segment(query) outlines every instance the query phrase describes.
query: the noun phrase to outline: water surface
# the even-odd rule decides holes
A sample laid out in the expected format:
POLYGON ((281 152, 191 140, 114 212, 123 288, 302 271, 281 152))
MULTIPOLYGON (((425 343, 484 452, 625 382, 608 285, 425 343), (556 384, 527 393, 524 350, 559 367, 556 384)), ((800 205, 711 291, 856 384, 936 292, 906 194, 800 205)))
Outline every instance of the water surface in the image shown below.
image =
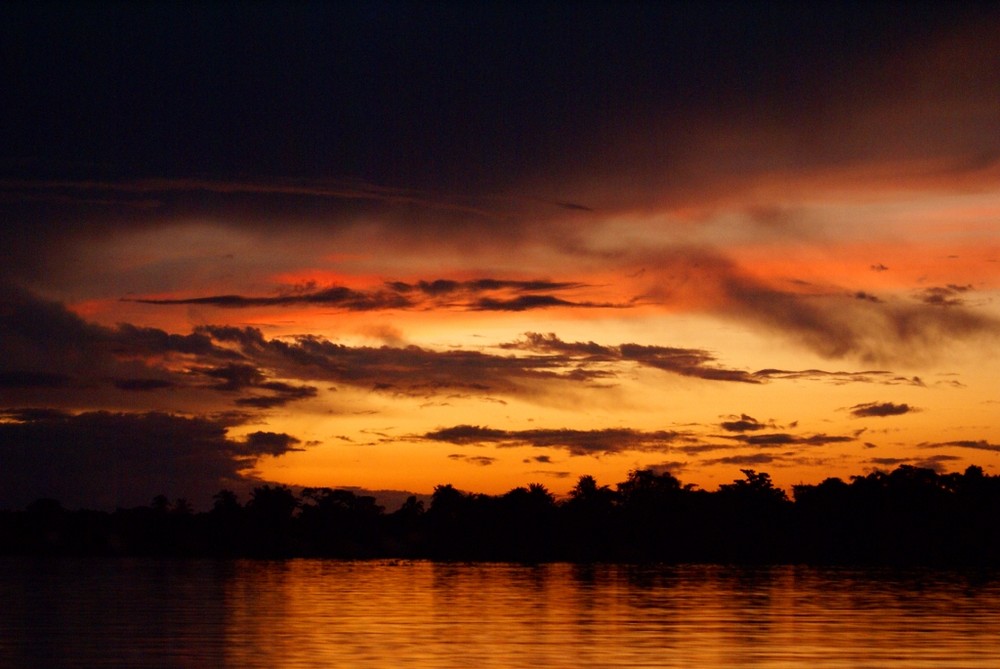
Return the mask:
POLYGON ((1000 667, 1000 582, 992 574, 922 570, 903 571, 770 567, 669 566, 450 564, 423 562, 347 562, 324 560, 246 561, 102 559, 0 559, 0 667, 413 667, 437 668, 596 667, 907 667, 1000 667))

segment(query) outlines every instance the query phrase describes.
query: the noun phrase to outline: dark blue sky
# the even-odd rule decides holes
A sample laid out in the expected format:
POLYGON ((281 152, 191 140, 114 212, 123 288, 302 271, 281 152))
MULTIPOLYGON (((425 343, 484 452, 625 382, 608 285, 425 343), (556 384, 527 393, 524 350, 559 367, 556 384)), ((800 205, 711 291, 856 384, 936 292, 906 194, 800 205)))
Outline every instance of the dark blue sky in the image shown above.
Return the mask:
MULTIPOLYGON (((691 119, 745 125, 768 119, 792 120, 841 104, 844 96, 862 95, 851 83, 870 61, 907 48, 953 23, 997 17, 995 7, 938 3, 166 3, 85 3, 7 3, 0 11, 3 104, 0 166, 9 177, 241 176, 350 178, 394 186, 495 192, 526 174, 544 173, 568 163, 597 161, 632 128, 655 125, 665 143, 691 119)), ((655 152, 645 159, 669 159, 669 152, 655 152)))

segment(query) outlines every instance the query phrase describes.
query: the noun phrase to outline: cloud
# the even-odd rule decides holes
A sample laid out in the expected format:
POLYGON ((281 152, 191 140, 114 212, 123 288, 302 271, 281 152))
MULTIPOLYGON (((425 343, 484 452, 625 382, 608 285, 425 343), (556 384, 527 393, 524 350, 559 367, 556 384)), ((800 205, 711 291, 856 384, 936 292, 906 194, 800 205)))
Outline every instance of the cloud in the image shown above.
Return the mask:
POLYGON ((131 379, 114 379, 113 383, 115 387, 121 390, 132 391, 150 391, 159 390, 176 387, 176 384, 167 380, 151 378, 135 378, 131 379))
POLYGON ((543 334, 528 332, 518 341, 502 345, 503 348, 527 350, 562 355, 585 362, 607 362, 618 361, 629 362, 681 375, 716 381, 731 381, 747 383, 761 382, 748 372, 720 367, 714 364, 715 356, 706 350, 698 349, 643 345, 627 343, 616 346, 603 346, 590 342, 564 342, 553 333, 543 334))
POLYGON ((517 312, 532 309, 554 307, 603 308, 622 308, 626 305, 621 305, 609 303, 581 302, 573 302, 550 295, 524 295, 509 299, 481 298, 469 305, 469 309, 477 311, 506 311, 517 312))
POLYGON ((732 448, 730 445, 701 443, 696 444, 684 444, 676 446, 675 449, 689 455, 693 455, 720 450, 728 450, 732 448))
POLYGON ((996 452, 1000 452, 1000 444, 993 444, 986 440, 957 440, 953 441, 929 443, 924 443, 920 444, 920 448, 947 448, 951 447, 996 452))
POLYGON ((300 440, 287 434, 263 431, 259 431, 248 434, 245 442, 248 450, 252 453, 259 455, 263 454, 277 456, 292 451, 301 451, 306 449, 296 447, 300 440))
POLYGON ((536 351, 546 353, 582 356, 591 361, 595 360, 606 361, 615 359, 620 357, 620 352, 614 347, 599 345, 593 342, 565 342, 553 333, 544 334, 529 332, 524 334, 520 340, 500 345, 503 348, 536 351))
POLYGON ((765 429, 766 426, 762 424, 753 417, 743 414, 738 417, 734 417, 734 420, 724 421, 720 425, 724 430, 732 432, 740 432, 755 431, 765 429))
POLYGON ((633 451, 665 451, 673 443, 689 436, 683 433, 668 431, 645 432, 626 428, 614 428, 594 430, 556 429, 541 429, 513 431, 470 425, 458 425, 433 431, 421 435, 421 439, 464 445, 480 445, 491 444, 501 447, 529 446, 539 448, 553 448, 566 450, 572 455, 599 455, 633 451))
POLYGON ((921 361, 938 357, 946 351, 945 342, 975 338, 994 339, 1000 331, 1000 320, 957 303, 945 311, 936 305, 900 299, 870 300, 868 292, 846 290, 840 287, 807 284, 770 281, 761 278, 718 251, 701 246, 636 250, 633 263, 656 267, 656 282, 643 297, 644 302, 698 311, 768 329, 830 359, 851 358, 880 364, 921 361))
POLYGON ((927 458, 919 459, 914 462, 915 467, 930 469, 940 474, 947 471, 947 464, 962 461, 961 457, 943 454, 931 456, 927 458))
POLYGON ((70 377, 64 374, 36 371, 16 370, 0 371, 0 388, 61 388, 69 385, 70 377))
POLYGON ((883 466, 893 466, 911 462, 911 460, 907 458, 887 457, 874 457, 863 461, 868 463, 883 466))
POLYGON ((677 475, 688 469, 689 463, 680 461, 664 461, 651 465, 647 468, 658 474, 668 473, 673 475, 677 475))
POLYGON ((566 360, 577 360, 589 363, 627 361, 673 373, 710 380, 750 383, 763 383, 773 380, 819 380, 839 385, 849 383, 871 383, 883 385, 903 385, 924 386, 923 381, 918 377, 903 377, 886 370, 846 371, 831 371, 819 369, 791 370, 767 368, 752 372, 722 367, 715 364, 715 356, 709 351, 701 349, 623 344, 616 346, 601 345, 593 342, 565 342, 553 333, 544 334, 528 332, 524 334, 520 340, 502 345, 502 348, 527 350, 567 356, 566 360))
POLYGON ((708 465, 716 465, 720 464, 737 465, 755 465, 770 464, 781 460, 781 457, 763 453, 756 453, 754 454, 743 454, 703 460, 701 464, 708 465))
MULTIPOLYGON (((42 300, 25 291, 7 290, 0 306, 0 402, 10 405, 47 404, 53 402, 66 406, 99 408, 126 408, 132 406, 121 394, 142 392, 153 398, 157 391, 169 389, 171 406, 195 411, 227 402, 249 409, 268 409, 318 396, 318 389, 308 381, 343 383, 364 388, 419 396, 442 392, 532 394, 541 382, 591 383, 614 372, 558 355, 497 355, 471 350, 438 351, 412 346, 351 347, 311 335, 268 340, 259 329, 204 325, 185 335, 168 333, 160 329, 123 324, 112 328, 89 323, 57 303, 42 300)), ((537 282, 515 283, 518 288, 531 289, 545 287, 537 282)))
POLYGON ((318 290, 298 287, 286 288, 271 296, 218 295, 180 298, 135 298, 124 301, 153 305, 201 305, 225 308, 275 307, 297 305, 308 305, 339 308, 348 311, 366 311, 447 308, 475 311, 517 311, 553 307, 598 308, 624 308, 630 305, 600 302, 568 300, 543 291, 559 292, 584 288, 586 284, 540 280, 526 281, 504 280, 485 278, 467 281, 441 279, 411 283, 399 281, 386 282, 382 288, 365 291, 339 286, 333 286, 318 290))
POLYGON ((447 458, 454 460, 467 462, 467 463, 479 466, 489 466, 495 463, 497 459, 489 456, 474 456, 462 454, 450 454, 447 458))
POLYGON ((859 404, 850 408, 851 414, 856 417, 882 417, 900 415, 916 411, 916 409, 904 403, 900 404, 889 402, 881 403, 877 402, 859 404))
POLYGON ((231 363, 224 366, 201 369, 201 373, 211 378, 219 379, 219 383, 214 386, 217 390, 228 391, 234 391, 241 390, 246 387, 256 385, 263 381, 264 376, 255 366, 243 363, 231 363))
MULTIPOLYGON (((782 379, 819 379, 836 383, 859 382, 920 384, 920 379, 900 377, 886 371, 847 372, 768 370, 749 372, 720 366, 711 352, 703 349, 633 344, 603 345, 591 341, 566 342, 554 334, 526 333, 519 341, 499 345, 509 356, 464 349, 434 350, 413 346, 346 346, 311 334, 269 339, 258 328, 206 325, 182 335, 123 323, 113 328, 88 323, 57 303, 44 301, 28 293, 12 291, 0 318, 0 401, 9 406, 51 406, 117 410, 136 406, 127 393, 143 393, 156 409, 202 413, 234 406, 246 411, 265 411, 319 396, 318 383, 337 383, 389 394, 428 397, 443 393, 482 396, 504 394, 528 398, 550 392, 554 383, 586 387, 624 372, 630 364, 709 381, 759 383, 782 379)), ((519 290, 551 289, 551 281, 514 282, 479 279, 469 282, 412 284, 405 289, 413 293, 451 294, 468 290, 514 289, 519 290)), ((721 424, 727 432, 760 432, 761 425, 749 416, 721 424)), ((787 443, 809 444, 806 437, 788 437, 787 443)), ((764 435, 750 445, 781 437, 764 435)), ((826 436, 813 434, 814 443, 826 436)))
POLYGON ((17 509, 40 497, 53 497, 70 508, 82 507, 108 509, 146 504, 157 494, 186 498, 197 506, 206 508, 213 494, 223 487, 243 490, 256 482, 251 469, 262 455, 277 456, 297 449, 298 439, 284 433, 256 432, 241 440, 228 437, 229 420, 203 417, 186 417, 157 412, 136 414, 104 412, 64 413, 51 410, 35 411, 16 410, 4 412, 6 420, 0 423, 0 453, 4 464, 0 471, 0 506, 17 509))
POLYGON ((38 180, 12 179, 0 180, 0 191, 6 195, 8 200, 57 204, 74 203, 87 206, 100 205, 115 208, 125 206, 136 209, 162 209, 175 210, 186 202, 197 199, 220 204, 246 198, 256 199, 259 205, 271 206, 280 203, 286 206, 295 202, 352 201, 453 212, 458 214, 493 218, 492 213, 456 198, 450 199, 415 189, 398 188, 347 180, 307 179, 290 182, 278 179, 256 180, 240 180, 181 178, 147 178, 126 180, 38 180))
POLYGON ((763 369, 753 373, 755 377, 764 380, 778 379, 783 380, 811 380, 824 381, 837 385, 841 385, 849 383, 870 383, 882 385, 907 385, 923 387, 925 383, 918 377, 904 377, 885 370, 872 370, 856 372, 840 371, 830 371, 817 369, 797 370, 763 369))
POLYGON ((942 454, 931 456, 927 458, 914 459, 910 458, 886 457, 870 458, 863 462, 879 466, 892 467, 905 464, 909 464, 919 468, 930 469, 938 473, 944 473, 946 469, 945 463, 961 461, 961 457, 949 455, 942 454))
POLYGON ((738 435, 730 438, 743 442, 748 445, 764 447, 794 445, 817 446, 855 441, 854 437, 820 434, 806 436, 783 433, 770 433, 768 434, 738 435))
POLYGON ((962 295, 972 290, 972 285, 964 285, 948 284, 947 286, 929 287, 921 291, 918 298, 924 303, 929 305, 951 307, 965 305, 962 295))
POLYGON ((574 282, 556 282, 544 280, 523 281, 484 278, 475 280, 463 281, 440 279, 429 281, 422 280, 414 283, 398 282, 388 282, 388 286, 397 292, 406 293, 417 291, 432 296, 451 295, 457 293, 476 293, 506 290, 523 293, 527 293, 568 290, 586 287, 586 284, 574 282))
POLYGON ((141 298, 127 301, 155 305, 204 305, 225 308, 240 308, 299 305, 304 304, 328 307, 337 307, 350 311, 367 311, 409 308, 413 306, 412 302, 399 294, 383 291, 366 293, 339 286, 335 286, 314 292, 293 294, 285 294, 267 297, 253 297, 237 295, 222 295, 169 299, 141 298))
POLYGON ((531 473, 535 475, 558 479, 567 479, 576 476, 573 472, 562 470, 536 470, 531 473))
POLYGON ((213 388, 220 391, 229 392, 245 391, 250 388, 269 391, 271 395, 250 395, 237 398, 234 403, 240 406, 248 406, 260 408, 270 408, 284 405, 290 402, 315 397, 319 391, 313 386, 298 386, 283 382, 266 380, 266 376, 254 365, 243 363, 231 363, 224 366, 197 370, 206 376, 221 380, 213 388))
POLYGON ((942 342, 975 337, 995 338, 1000 329, 1000 322, 989 316, 966 309, 953 299, 947 312, 934 308, 934 304, 913 305, 908 303, 875 301, 837 294, 813 295, 777 290, 759 282, 731 275, 721 279, 727 305, 717 313, 761 323, 796 339, 823 356, 831 358, 854 357, 864 361, 885 362, 907 362, 940 356, 944 350, 942 342))
POLYGON ((256 395, 241 397, 235 400, 235 404, 239 406, 247 406, 265 409, 284 406, 290 402, 317 397, 318 389, 312 386, 299 386, 277 381, 259 383, 254 387, 272 392, 272 395, 256 395))
POLYGON ((283 339, 267 339, 257 328, 236 328, 225 326, 205 326, 199 329, 221 345, 236 346, 241 356, 288 378, 319 380, 345 383, 360 387, 412 395, 423 395, 455 390, 520 394, 531 393, 533 385, 543 381, 587 382, 606 375, 605 371, 577 367, 566 370, 566 360, 547 356, 500 356, 469 350, 436 351, 415 346, 395 347, 353 347, 331 342, 321 337, 305 335, 283 339))
POLYGON ((206 331, 181 335, 125 323, 107 327, 87 322, 58 303, 43 300, 23 290, 9 288, 0 299, 0 402, 9 406, 54 403, 61 406, 111 409, 135 407, 122 393, 145 393, 152 399, 158 391, 169 389, 172 406, 198 411, 219 408, 220 400, 209 395, 234 396, 223 400, 241 406, 265 409, 316 396, 317 388, 277 380, 248 357, 230 347, 222 346, 206 331))
POLYGON ((747 383, 760 383, 757 379, 745 371, 721 368, 710 364, 715 360, 714 356, 706 351, 701 350, 656 346, 644 346, 633 344, 623 344, 618 348, 623 359, 637 362, 643 365, 687 376, 719 381, 731 381, 747 383))
POLYGON ((871 294, 864 291, 858 291, 854 293, 855 299, 868 301, 874 303, 881 303, 884 301, 876 296, 871 294))
POLYGON ((583 205, 571 202, 554 202, 555 205, 568 210, 579 211, 592 212, 596 211, 593 208, 583 205))

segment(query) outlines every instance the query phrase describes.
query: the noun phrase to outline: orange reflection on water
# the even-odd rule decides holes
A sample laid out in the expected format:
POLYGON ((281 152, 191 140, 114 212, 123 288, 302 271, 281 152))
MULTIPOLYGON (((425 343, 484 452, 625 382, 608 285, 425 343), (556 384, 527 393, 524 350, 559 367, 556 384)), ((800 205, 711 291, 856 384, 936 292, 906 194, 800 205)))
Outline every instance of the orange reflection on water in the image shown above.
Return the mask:
POLYGON ((1000 604, 1000 585, 994 580, 977 582, 962 574, 926 572, 893 573, 784 567, 749 569, 699 566, 653 567, 549 565, 533 566, 295 560, 241 563, 227 590, 227 663, 235 666, 468 667, 792 667, 996 667, 1000 661, 1000 622, 994 618, 1000 604))

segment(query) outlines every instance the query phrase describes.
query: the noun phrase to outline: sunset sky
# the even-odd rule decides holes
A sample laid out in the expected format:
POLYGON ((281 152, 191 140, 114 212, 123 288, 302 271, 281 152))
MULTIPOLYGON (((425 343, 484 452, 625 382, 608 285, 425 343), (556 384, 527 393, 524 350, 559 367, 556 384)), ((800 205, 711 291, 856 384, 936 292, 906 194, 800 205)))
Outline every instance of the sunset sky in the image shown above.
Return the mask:
POLYGON ((656 467, 710 491, 752 467, 786 487, 910 464, 957 472, 974 463, 1000 475, 1000 10, 996 4, 916 3, 362 3, 322 4, 5 3, 0 10, 0 222, 0 509, 54 496, 70 508, 144 505, 158 492, 205 507, 221 487, 244 491, 260 482, 429 493, 437 483, 492 494, 535 481, 562 495, 585 473, 611 485, 638 467, 656 467))

